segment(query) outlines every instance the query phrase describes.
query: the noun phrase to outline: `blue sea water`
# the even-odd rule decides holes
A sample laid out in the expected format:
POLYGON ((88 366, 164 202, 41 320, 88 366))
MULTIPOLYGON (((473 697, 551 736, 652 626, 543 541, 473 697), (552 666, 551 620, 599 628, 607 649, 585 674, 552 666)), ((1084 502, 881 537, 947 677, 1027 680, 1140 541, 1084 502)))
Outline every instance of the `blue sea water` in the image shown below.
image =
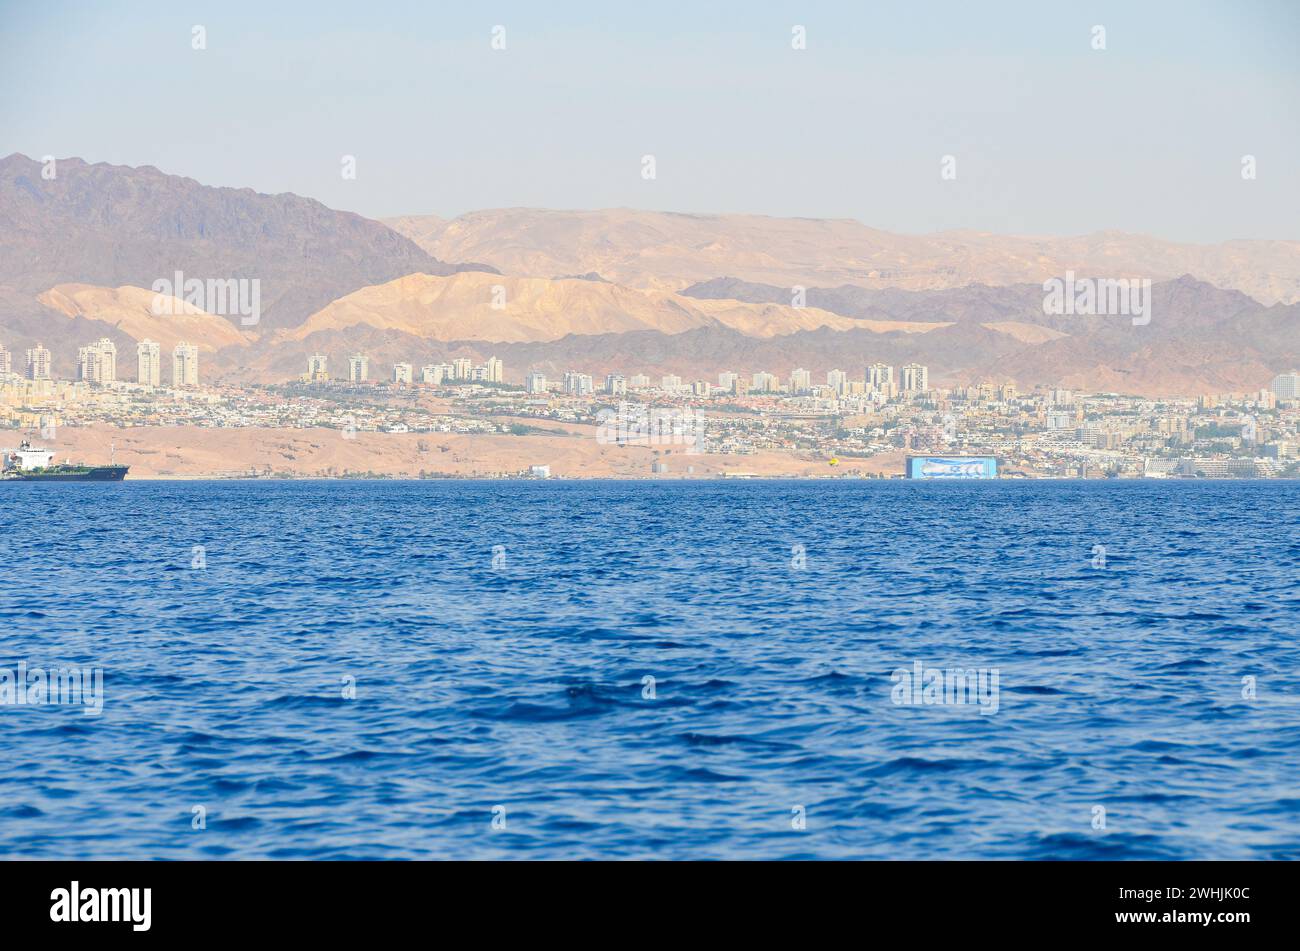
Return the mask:
POLYGON ((1300 482, 641 482, 128 482, 116 485, 5 485, 1 495, 0 667, 102 667, 103 713, 56 705, 0 705, 0 855, 10 858, 928 858, 1083 859, 1300 858, 1300 482), (997 671, 997 705, 901 703, 894 673, 922 666, 997 671))

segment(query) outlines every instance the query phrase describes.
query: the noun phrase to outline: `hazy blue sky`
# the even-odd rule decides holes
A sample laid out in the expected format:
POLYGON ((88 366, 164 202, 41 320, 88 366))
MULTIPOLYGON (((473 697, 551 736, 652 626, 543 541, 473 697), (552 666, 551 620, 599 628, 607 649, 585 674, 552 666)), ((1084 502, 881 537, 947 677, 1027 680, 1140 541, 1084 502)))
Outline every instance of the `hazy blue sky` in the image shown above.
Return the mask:
POLYGON ((210 184, 293 192, 375 217, 511 206, 578 208, 624 206, 671 210, 852 218, 889 230, 919 232, 953 228, 1062 234, 1113 228, 1205 242, 1237 237, 1300 238, 1300 0, 1061 2, 514 3, 366 2, 279 4, 232 1, 143 3, 0 2, 0 150, 156 167, 210 184), (794 24, 807 27, 807 50, 790 48, 794 24), (943 155, 956 156, 956 181, 939 177, 943 155), (1241 159, 1256 155, 1258 178, 1242 181, 1241 159), (356 155, 356 180, 339 174, 344 154, 356 155), (1106 51, 1091 48, 1093 25, 1106 27, 1106 51), (656 180, 641 178, 644 154, 656 156, 656 180), (506 50, 491 49, 492 27, 506 27, 506 50), (190 45, 195 23, 207 28, 207 49, 190 45))

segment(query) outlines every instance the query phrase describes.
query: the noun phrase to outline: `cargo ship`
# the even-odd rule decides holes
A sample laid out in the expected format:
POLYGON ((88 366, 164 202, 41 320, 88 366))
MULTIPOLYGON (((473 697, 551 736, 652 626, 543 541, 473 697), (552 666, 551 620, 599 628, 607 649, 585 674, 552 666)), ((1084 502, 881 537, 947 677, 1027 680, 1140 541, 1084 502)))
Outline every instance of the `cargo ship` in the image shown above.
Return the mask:
MULTIPOLYGON (((106 466, 92 466, 76 463, 53 464, 53 451, 40 448, 34 448, 24 439, 18 450, 0 450, 0 481, 122 481, 130 468, 113 464, 106 466)), ((111 454, 115 462, 115 450, 111 454)))

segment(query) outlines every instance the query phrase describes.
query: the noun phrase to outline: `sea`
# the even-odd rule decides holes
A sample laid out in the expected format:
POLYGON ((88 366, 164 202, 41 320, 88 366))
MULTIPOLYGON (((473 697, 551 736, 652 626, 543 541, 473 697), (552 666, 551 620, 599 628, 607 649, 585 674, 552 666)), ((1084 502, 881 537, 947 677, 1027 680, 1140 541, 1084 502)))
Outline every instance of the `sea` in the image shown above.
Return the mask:
POLYGON ((0 487, 0 856, 12 859, 1300 859, 1300 483, 1284 481, 237 481, 129 481, 116 484, 8 484, 0 487))

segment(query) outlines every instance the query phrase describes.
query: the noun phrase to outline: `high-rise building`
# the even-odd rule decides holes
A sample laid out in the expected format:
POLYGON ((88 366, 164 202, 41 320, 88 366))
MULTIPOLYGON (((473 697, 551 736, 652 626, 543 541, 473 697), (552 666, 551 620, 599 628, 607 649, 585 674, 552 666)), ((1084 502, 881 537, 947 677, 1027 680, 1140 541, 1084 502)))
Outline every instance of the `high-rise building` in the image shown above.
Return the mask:
POLYGON ((567 395, 586 396, 594 394, 594 385, 592 377, 587 374, 583 374, 572 371, 567 371, 564 377, 564 389, 567 395))
POLYGON ((51 376, 51 360, 50 353, 41 343, 37 343, 36 347, 26 350, 26 377, 30 380, 49 380, 51 376))
POLYGON ((366 382, 368 374, 368 357, 361 353, 355 353, 349 357, 349 381, 353 383, 366 382))
POLYGON ((532 395, 544 394, 546 391, 546 378, 540 371, 531 371, 526 375, 525 384, 526 393, 532 395))
POLYGON ((674 375, 663 375, 661 378, 661 389, 667 392, 675 392, 681 388, 681 380, 680 376, 674 375))
POLYGON ((827 372, 826 379, 827 385, 837 394, 844 394, 847 390, 848 375, 845 371, 834 369, 827 372))
POLYGON ((616 374, 607 374, 605 381, 605 393, 612 395, 624 395, 627 391, 627 381, 622 375, 616 374))
POLYGON ((696 380, 692 385, 692 395, 699 397, 708 397, 711 395, 712 387, 708 381, 704 380, 696 380))
POLYGON ((438 385, 442 383, 444 378, 443 367, 440 365, 424 365, 421 370, 421 382, 427 384, 438 385))
POLYGON ((904 392, 913 393, 924 393, 928 391, 928 367, 913 363, 903 367, 901 373, 901 388, 904 392))
POLYGON ((718 384, 721 389, 728 392, 733 391, 738 374, 731 371, 727 371, 719 374, 718 379, 718 384))
POLYGON ((809 370, 798 368, 791 371, 789 385, 791 394, 796 394, 806 393, 810 391, 812 387, 812 376, 809 370))
POLYGON ((77 378, 83 381, 99 383, 113 383, 116 379, 116 347, 110 338, 102 338, 93 344, 79 348, 77 378))
POLYGON ((78 347, 76 377, 77 381, 98 381, 99 375, 99 356, 97 347, 93 345, 78 347))
POLYGON ((628 379, 628 386, 629 390, 636 390, 648 388, 650 384, 649 376, 643 374, 636 374, 628 379))
POLYGON ((327 355, 320 353, 315 353, 309 358, 308 362, 307 377, 310 382, 325 382, 329 379, 327 366, 328 362, 327 355))
POLYGON ((396 363, 393 369, 393 383, 399 383, 408 384, 412 383, 413 375, 413 366, 409 363, 396 363))
POLYGON ((1288 373, 1280 374, 1273 379, 1270 387, 1271 391, 1278 399, 1289 400, 1300 399, 1300 374, 1293 370, 1288 373))
POLYGON ((159 343, 146 339, 137 344, 137 381, 144 385, 156 387, 161 386, 161 347, 159 343))
POLYGON ((880 391, 885 391, 891 388, 894 381, 894 367, 880 362, 867 366, 865 375, 867 384, 874 389, 880 391))
POLYGON ((0 345, 0 378, 6 377, 12 373, 12 361, 10 352, 2 345, 0 345))
POLYGON ((100 339, 97 343, 100 353, 100 368, 101 382, 110 383, 116 381, 116 347, 112 340, 106 337, 100 339))
POLYGON ((181 342, 175 348, 173 354, 173 387, 197 387, 199 382, 199 370, 198 366, 199 352, 197 346, 181 342))
POLYGON ((773 374, 763 371, 759 371, 752 374, 751 387, 752 391, 764 393, 779 391, 780 385, 779 379, 773 374))
POLYGON ((473 366, 471 359, 466 358, 457 358, 452 361, 453 372, 452 377, 457 380, 470 380, 473 366))
POLYGON ((486 372, 485 377, 487 382, 499 383, 503 382, 503 362, 494 356, 487 360, 485 367, 486 372))

